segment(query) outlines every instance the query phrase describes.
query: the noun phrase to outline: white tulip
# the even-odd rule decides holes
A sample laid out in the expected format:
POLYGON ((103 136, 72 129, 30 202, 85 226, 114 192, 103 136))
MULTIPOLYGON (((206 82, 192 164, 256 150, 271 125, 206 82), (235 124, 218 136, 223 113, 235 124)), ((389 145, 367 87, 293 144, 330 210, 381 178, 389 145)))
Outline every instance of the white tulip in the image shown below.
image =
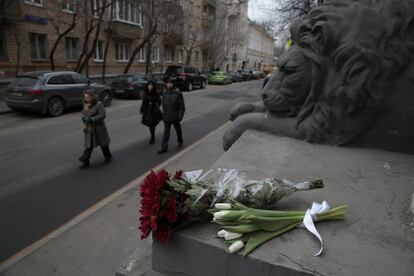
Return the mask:
POLYGON ((243 234, 231 232, 227 231, 227 233, 225 233, 224 239, 227 240, 231 240, 239 238, 242 236, 243 236, 243 234))
POLYGON ((228 211, 218 211, 220 212, 215 212, 214 214, 213 221, 222 219, 230 212, 228 211))
POLYGON ((234 253, 238 251, 242 248, 244 247, 244 243, 240 240, 237 241, 231 244, 228 248, 229 253, 234 253))
POLYGON ((216 209, 220 209, 225 210, 231 209, 231 204, 227 203, 217 203, 214 205, 216 209))
POLYGON ((219 232, 218 230, 217 236, 221 238, 224 238, 227 232, 226 230, 220 230, 219 232))

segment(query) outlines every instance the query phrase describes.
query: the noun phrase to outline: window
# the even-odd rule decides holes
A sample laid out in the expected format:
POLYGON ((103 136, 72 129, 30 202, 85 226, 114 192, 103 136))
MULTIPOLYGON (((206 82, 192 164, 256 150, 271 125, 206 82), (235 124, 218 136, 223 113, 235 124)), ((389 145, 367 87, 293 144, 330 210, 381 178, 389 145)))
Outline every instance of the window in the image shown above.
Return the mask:
POLYGON ((102 0, 92 0, 92 13, 95 17, 99 17, 100 13, 101 13, 102 5, 102 0))
POLYGON ((183 63, 183 51, 181 48, 178 53, 178 61, 179 63, 183 63))
POLYGON ((49 79, 47 83, 49 85, 60 85, 75 84, 75 83, 71 75, 56 75, 58 76, 53 76, 50 78, 49 79))
POLYGON ((146 58, 145 53, 145 47, 141 47, 143 48, 140 48, 139 52, 138 61, 141 62, 145 62, 146 58))
POLYGON ((195 62, 199 62, 199 51, 196 51, 195 54, 195 62))
POLYGON ((6 45, 7 45, 6 43, 4 34, 1 31, 0 33, 0 60, 4 60, 7 59, 7 53, 6 48, 7 50, 6 45))
POLYGON ((128 61, 129 59, 129 45, 126 43, 116 43, 116 60, 119 61, 128 61))
POLYGON ((43 4, 42 0, 25 0, 23 1, 27 4, 30 4, 38 6, 43 6, 43 4))
POLYGON ((78 84, 86 84, 88 83, 88 79, 84 76, 79 74, 73 74, 71 75, 74 80, 75 83, 78 84))
POLYGON ((74 13, 75 11, 76 0, 62 0, 62 10, 70 13, 74 13))
POLYGON ((160 54, 159 49, 158 47, 154 47, 152 51, 152 61, 155 62, 159 62, 160 54))
POLYGON ((76 61, 78 57, 78 49, 77 51, 78 38, 76 38, 66 37, 65 40, 66 54, 67 60, 72 61, 76 61))
POLYGON ((141 7, 138 3, 126 0, 117 0, 115 3, 115 7, 113 11, 113 16, 114 20, 133 24, 142 26, 142 16, 141 7))
POLYGON ((98 40, 96 44, 96 45, 94 53, 94 61, 98 61, 99 62, 103 61, 103 42, 104 41, 98 40))
POLYGON ((170 48, 165 48, 165 62, 167 63, 171 63, 173 58, 172 57, 172 49, 170 48))
POLYGON ((165 31, 166 33, 170 33, 171 31, 171 23, 167 18, 167 21, 165 23, 165 31))
POLYGON ((46 60, 47 58, 47 51, 46 47, 47 40, 46 42, 47 37, 45 34, 29 33, 29 40, 31 51, 31 58, 34 60, 46 60))

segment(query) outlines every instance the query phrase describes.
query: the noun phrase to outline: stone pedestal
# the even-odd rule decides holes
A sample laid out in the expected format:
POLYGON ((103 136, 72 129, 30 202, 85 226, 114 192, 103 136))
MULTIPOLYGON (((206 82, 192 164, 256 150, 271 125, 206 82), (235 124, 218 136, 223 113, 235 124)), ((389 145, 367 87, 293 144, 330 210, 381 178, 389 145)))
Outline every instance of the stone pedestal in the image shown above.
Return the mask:
POLYGON ((310 144, 297 140, 249 131, 244 134, 233 147, 214 164, 215 168, 234 168, 246 173, 250 178, 257 179, 265 177, 283 177, 295 182, 314 179, 324 179, 325 189, 297 193, 280 201, 279 208, 283 210, 304 210, 310 207, 313 200, 319 202, 326 200, 333 206, 345 204, 349 206, 345 220, 339 221, 321 222, 316 225, 323 238, 325 247, 323 255, 319 257, 312 256, 320 249, 317 240, 304 229, 296 229, 272 240, 263 245, 247 257, 237 254, 230 255, 225 252, 227 246, 223 241, 216 238, 217 226, 208 223, 192 225, 174 233, 173 239, 167 244, 153 243, 153 269, 160 272, 174 273, 180 275, 358 275, 414 275, 414 230, 411 225, 412 217, 410 210, 411 198, 414 187, 414 156, 378 150, 336 147, 310 144))

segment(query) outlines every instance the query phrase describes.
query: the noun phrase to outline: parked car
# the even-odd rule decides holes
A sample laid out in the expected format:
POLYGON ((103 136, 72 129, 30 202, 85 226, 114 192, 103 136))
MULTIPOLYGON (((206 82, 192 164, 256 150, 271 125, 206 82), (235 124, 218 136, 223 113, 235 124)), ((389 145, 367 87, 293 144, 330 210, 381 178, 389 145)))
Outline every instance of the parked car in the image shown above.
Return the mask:
POLYGON ((81 106, 83 101, 83 91, 88 88, 94 89, 105 106, 111 105, 112 94, 109 86, 93 83, 86 77, 77 73, 64 71, 60 72, 34 71, 17 76, 8 87, 5 100, 6 103, 11 109, 21 111, 34 111, 53 116, 58 116, 63 114, 67 108, 74 106, 81 106))
POLYGON ((262 71, 258 70, 253 70, 252 73, 252 78, 254 79, 258 79, 262 78, 262 71))
POLYGON ((253 71, 243 70, 238 70, 238 72, 242 75, 243 81, 248 81, 253 79, 252 72, 253 71))
MULTIPOLYGON (((113 94, 117 97, 126 98, 135 98, 142 99, 145 91, 146 86, 148 82, 152 78, 147 76, 144 74, 124 74, 126 75, 121 75, 115 78, 111 85, 111 89, 113 94)), ((164 90, 166 84, 162 81, 156 81, 155 79, 157 86, 157 92, 161 94, 164 90)))
POLYGON ((231 84, 232 82, 231 77, 227 72, 221 71, 213 71, 210 76, 208 80, 209 82, 209 84, 231 84))
POLYGON ((206 87, 207 79, 205 75, 195 68, 190 66, 181 66, 173 65, 167 67, 164 77, 170 77, 173 83, 180 89, 186 91, 192 91, 195 85, 203 89, 206 87))
POLYGON ((229 71, 228 74, 230 75, 232 82, 239 82, 243 81, 243 76, 241 75, 242 74, 236 71, 229 71))

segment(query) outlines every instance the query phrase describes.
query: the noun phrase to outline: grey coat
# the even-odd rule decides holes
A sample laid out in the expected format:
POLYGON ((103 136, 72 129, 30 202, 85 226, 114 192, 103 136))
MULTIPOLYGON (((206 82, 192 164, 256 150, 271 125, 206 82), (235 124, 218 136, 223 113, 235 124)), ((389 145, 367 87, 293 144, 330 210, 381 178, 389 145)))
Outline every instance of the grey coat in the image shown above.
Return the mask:
POLYGON ((85 126, 84 132, 85 136, 84 144, 86 148, 101 146, 109 146, 110 140, 104 120, 106 116, 105 109, 102 103, 98 101, 98 103, 91 107, 92 108, 88 111, 83 110, 82 115, 82 121, 84 122, 85 126))

